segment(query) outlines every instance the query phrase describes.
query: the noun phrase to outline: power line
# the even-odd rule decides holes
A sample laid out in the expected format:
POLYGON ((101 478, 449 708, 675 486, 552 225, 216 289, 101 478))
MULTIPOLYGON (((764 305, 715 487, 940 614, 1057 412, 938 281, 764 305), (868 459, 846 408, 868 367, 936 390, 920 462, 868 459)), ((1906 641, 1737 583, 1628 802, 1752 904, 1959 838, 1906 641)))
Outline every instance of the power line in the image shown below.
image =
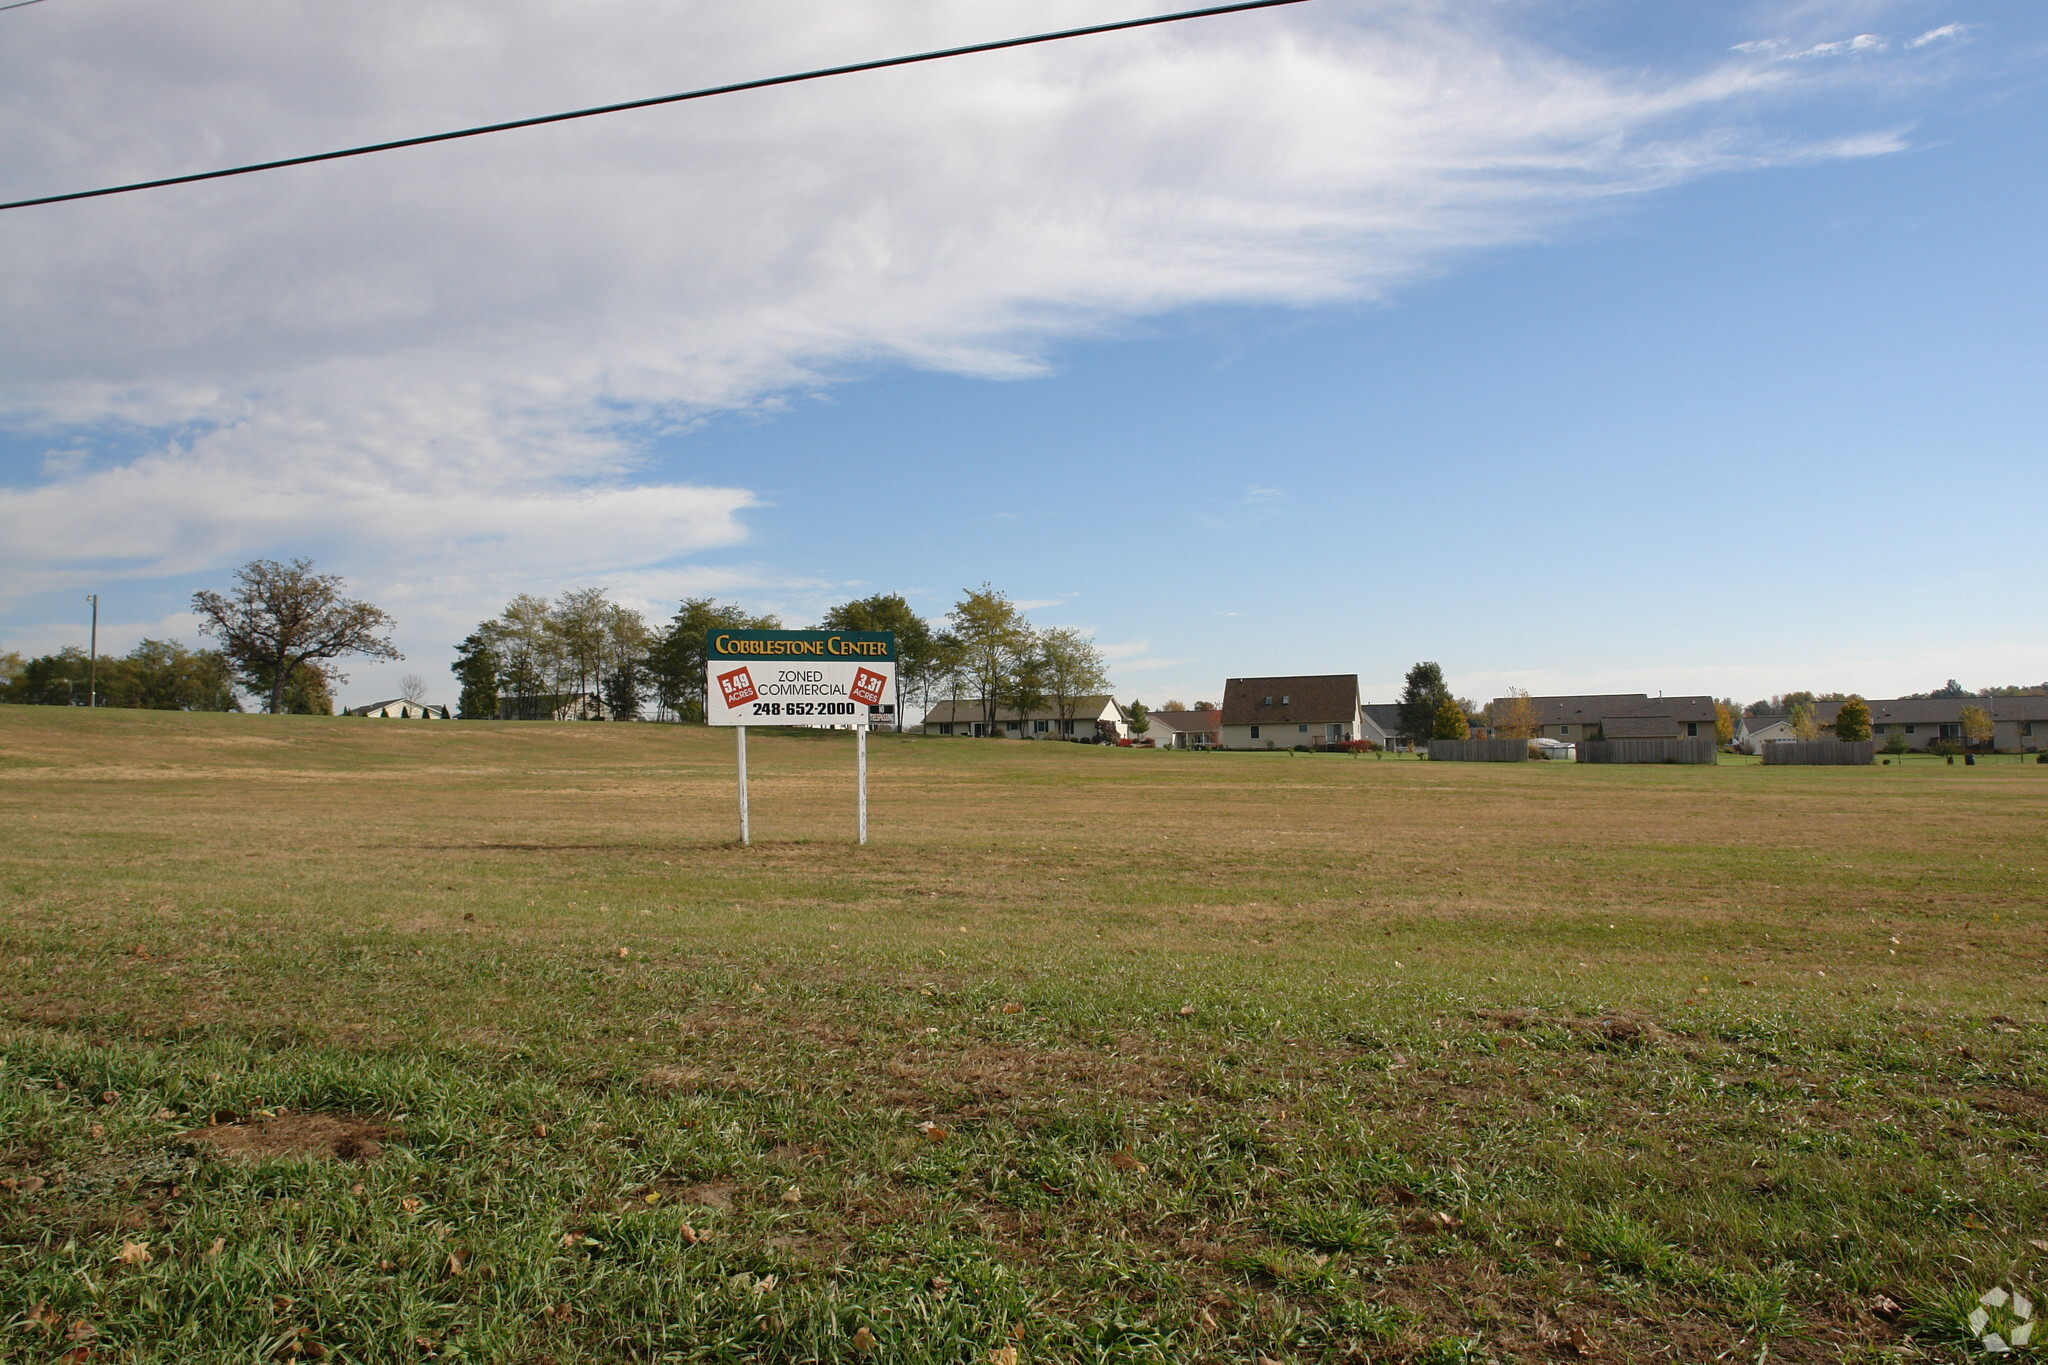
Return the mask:
POLYGON ((1243 0, 1228 4, 876 60, 460 129, 325 152, 108 187, 0 203, 1 211, 140 191, 327 161, 746 91, 1131 29, 1300 3, 1305 0, 1243 0))
POLYGON ((0 11, 8 10, 42 2, 42 0, 13 0, 13 3, 0 4, 0 11))

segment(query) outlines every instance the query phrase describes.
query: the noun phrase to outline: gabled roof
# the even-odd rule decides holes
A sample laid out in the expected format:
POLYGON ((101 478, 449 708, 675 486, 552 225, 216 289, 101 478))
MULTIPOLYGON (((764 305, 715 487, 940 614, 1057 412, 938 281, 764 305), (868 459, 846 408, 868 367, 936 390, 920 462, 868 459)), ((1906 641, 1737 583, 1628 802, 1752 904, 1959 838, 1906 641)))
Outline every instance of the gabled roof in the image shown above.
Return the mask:
MULTIPOLYGON (((927 725, 943 723, 962 724, 984 721, 986 717, 981 699, 940 700, 928 710, 922 723, 927 725)), ((1125 716, 1111 695, 1096 695, 1075 698, 1072 707, 1072 716, 1077 721, 1105 718, 1121 723, 1125 716)), ((994 714, 998 723, 1013 720, 1057 720, 1062 717, 1057 706, 1048 706, 1020 716, 1014 708, 998 707, 994 714)))
MULTIPOLYGON (((1984 700, 1975 698, 1876 699, 1867 703, 1873 723, 1907 723, 1924 724, 1959 723, 1964 706, 1976 705, 1990 709, 1984 700)), ((1816 714, 1827 723, 1832 723, 1842 703, 1815 703, 1816 714)))
POLYGON ((1683 722, 1668 716, 1650 715, 1646 716, 1611 716, 1601 721, 1601 732, 1606 739, 1671 738, 1679 736, 1683 730, 1683 722))
POLYGON ((1217 732, 1220 728, 1220 711, 1210 710, 1151 711, 1147 713, 1151 723, 1176 732, 1217 732))
POLYGON ((1355 723, 1359 711, 1357 675, 1307 675, 1255 678, 1234 678, 1226 681, 1221 724, 1228 725, 1300 723, 1355 723))
POLYGON ((1603 715, 1603 725, 1609 718, 1642 718, 1651 717, 1666 718, 1682 722, 1713 723, 1718 719, 1714 700, 1711 696, 1683 696, 1652 698, 1606 710, 1603 715))
MULTIPOLYGON (((1607 714, 1624 714, 1626 706, 1651 700, 1646 693, 1535 697, 1526 699, 1535 707, 1538 724, 1547 725, 1580 723, 1594 724, 1607 714)), ((1504 715, 1513 698, 1501 697, 1493 700, 1489 713, 1497 718, 1504 715)))
POLYGON ((1989 708, 1996 721, 2048 720, 2048 694, 2034 696, 2002 697, 1991 699, 1989 708))

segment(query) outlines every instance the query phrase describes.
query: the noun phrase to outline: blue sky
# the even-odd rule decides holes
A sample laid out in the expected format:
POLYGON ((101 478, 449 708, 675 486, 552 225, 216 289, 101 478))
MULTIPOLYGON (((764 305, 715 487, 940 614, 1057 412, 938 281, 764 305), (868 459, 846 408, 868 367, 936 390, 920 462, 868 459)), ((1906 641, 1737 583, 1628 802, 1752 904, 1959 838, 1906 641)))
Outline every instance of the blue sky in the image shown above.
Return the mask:
MULTIPOLYGON (((1137 49, 1045 52, 998 70, 1000 97, 963 72, 807 94, 793 107, 699 120, 682 160, 742 213, 673 201, 674 125, 398 168, 259 177, 206 197, 0 225, 0 288, 54 340, 16 337, 0 444, 1 648, 47 649, 79 635, 83 591, 102 592, 106 643, 191 630, 181 603, 253 554, 311 554, 399 614, 406 664, 356 671, 345 698, 385 695, 400 671, 445 680, 449 643, 506 595, 599 583, 656 611, 681 592, 712 592, 804 623, 835 599, 894 589, 936 616, 965 586, 994 581, 1046 622, 1094 629, 1127 696, 1213 698, 1229 674, 1352 671, 1381 700, 1416 658, 1440 659, 1459 691, 1660 690, 1755 697, 1797 686, 1895 691, 2048 679, 2048 566, 2043 244, 2048 14, 2032 4, 1501 5, 1479 30, 1450 8, 1324 2, 1137 49), (549 169, 587 199, 589 215, 503 226, 562 190, 549 169), (795 152, 851 125, 852 147, 795 152), (579 183, 596 148, 617 161, 579 183)), ((385 77, 258 29, 224 99, 158 153, 183 165, 409 116, 416 123, 663 81, 625 50, 588 51, 577 85, 509 42, 465 90, 393 112, 385 77), (279 42, 331 96, 308 111, 249 72, 277 64, 279 42), (290 115, 275 144, 218 137, 267 99, 290 115)), ((711 74, 922 44, 887 5, 795 46, 678 6, 711 74)), ((1111 16, 1129 8, 1081 3, 920 9, 944 39, 1111 16)), ((112 155, 26 157, 5 185, 24 192, 127 168, 112 155)), ((110 63, 167 100, 189 79, 139 51, 110 63)), ((95 73, 73 62, 48 97, 84 101, 95 73)), ((97 52, 85 27, 10 36, 97 52)))

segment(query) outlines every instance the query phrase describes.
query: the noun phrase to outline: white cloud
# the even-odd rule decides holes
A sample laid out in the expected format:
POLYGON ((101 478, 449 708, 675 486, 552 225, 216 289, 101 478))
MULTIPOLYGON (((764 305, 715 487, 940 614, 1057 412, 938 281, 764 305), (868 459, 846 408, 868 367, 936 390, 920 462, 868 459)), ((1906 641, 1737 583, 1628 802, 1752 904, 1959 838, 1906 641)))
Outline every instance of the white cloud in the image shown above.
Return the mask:
POLYGON ((1937 42, 1960 37, 1969 31, 1972 26, 1964 23, 1952 22, 1923 33, 1907 41, 1906 46, 1912 49, 1918 49, 1937 42))
MULTIPOLYGON (((0 214, 0 407, 18 429, 73 429, 144 453, 48 464, 39 480, 0 489, 0 583, 18 597, 95 579, 186 575, 260 554, 340 545, 387 598, 465 615, 518 589, 607 580, 651 593, 705 578, 687 557, 744 541, 745 470, 651 476, 646 435, 882 362, 1000 377, 1035 373, 1045 343, 1188 304, 1371 298, 1468 250, 1538 238, 1599 204, 1722 169, 1858 151, 1755 133, 1759 103, 1794 88, 1787 68, 1740 62, 1657 75, 1599 69, 1446 2, 1402 6, 1265 12, 857 77, 149 194, 0 214)), ((10 130, 5 197, 119 181, 1127 14, 1124 0, 853 0, 824 10, 792 0, 737 5, 366 0, 343 8, 297 0, 198 0, 171 9, 50 6, 20 12, 0 53, 0 105, 10 130)), ((802 599, 806 585, 728 569, 725 578, 802 599)))
POLYGON ((1804 49, 1785 54, 1784 60, 1798 60, 1881 52, 1887 48, 1886 40, 1877 35, 1861 34, 1848 39, 1814 45, 1804 49))

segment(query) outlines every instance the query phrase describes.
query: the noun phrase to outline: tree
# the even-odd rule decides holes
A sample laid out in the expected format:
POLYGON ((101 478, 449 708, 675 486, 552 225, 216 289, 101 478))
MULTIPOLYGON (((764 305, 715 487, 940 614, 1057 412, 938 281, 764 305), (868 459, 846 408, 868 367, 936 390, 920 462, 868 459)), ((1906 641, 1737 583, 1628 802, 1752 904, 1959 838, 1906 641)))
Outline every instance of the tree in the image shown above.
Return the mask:
POLYGON ((1855 742, 1866 741, 1871 738, 1871 715, 1867 702, 1859 695, 1851 694, 1843 703, 1836 716, 1834 728, 1836 739, 1855 742))
POLYGON ((1883 748, 1883 752, 1890 755, 1903 755, 1910 751, 1910 743, 1903 732, 1902 728, 1895 727, 1890 732, 1883 748))
MULTIPOLYGON (((1048 665, 1044 656, 1035 650, 1023 653, 999 680, 995 698, 1002 706, 1017 713, 1020 737, 1028 737, 1031 712, 1043 709, 1051 699, 1048 665)), ((994 736, 997 732, 991 721, 989 733, 994 736)))
POLYGON ((424 679, 418 675, 409 673, 401 677, 399 685, 401 700, 414 705, 422 704, 428 689, 424 679))
POLYGON ((599 668, 600 692, 610 717, 617 722, 638 720, 651 683, 648 667, 648 658, 652 635, 644 619, 638 612, 619 604, 608 604, 602 615, 601 646, 599 668))
POLYGON ((921 708, 928 706, 934 689, 944 681, 946 651, 928 622, 916 613, 900 594, 878 594, 839 605, 826 613, 820 628, 832 630, 889 632, 894 636, 897 654, 897 686, 900 727, 904 711, 914 704, 921 708))
POLYGON ((6 691, 22 673, 25 664, 21 655, 14 651, 0 652, 0 695, 4 695, 6 691))
POLYGON ((1185 712, 1188 708, 1181 702, 1175 699, 1169 699, 1158 709, 1165 712, 1185 712))
POLYGON ((34 657, 22 663, 0 699, 16 704, 33 705, 82 705, 86 702, 88 663, 87 651, 70 645, 54 654, 34 657))
POLYGON ((341 577, 312 573, 312 560, 301 558, 284 565, 272 560, 255 560, 236 571, 236 587, 230 596, 206 590, 195 594, 191 605, 201 619, 200 631, 221 639, 223 653, 247 676, 259 676, 268 684, 269 710, 274 714, 284 711, 287 684, 308 665, 324 686, 330 675, 316 662, 354 655, 375 659, 403 658, 387 636, 393 622, 388 614, 373 605, 344 597, 341 577))
POLYGON ((1724 746, 1733 742, 1738 718, 1741 713, 1732 699, 1718 699, 1715 703, 1716 718, 1715 722, 1717 743, 1724 746))
POLYGON ((1970 697, 1975 695, 1964 687, 1954 678, 1947 680, 1944 686, 1926 695, 1932 699, 1957 699, 1970 697))
POLYGON ((1788 714, 1790 723, 1796 738, 1802 741, 1812 741, 1819 738, 1820 726, 1812 705, 1805 701, 1799 701, 1792 705, 1788 714))
POLYGON ((500 664, 497 643, 497 628, 495 622, 483 622, 457 646, 457 657, 450 670, 460 682, 458 717, 464 719, 496 719, 499 714, 500 664))
POLYGON ((1408 671, 1398 708, 1398 725, 1403 736, 1412 744, 1424 744, 1435 734, 1437 713, 1446 701, 1454 701, 1445 683, 1442 668, 1435 662, 1419 662, 1408 671))
MULTIPOLYGON (((283 688, 282 713, 297 715, 330 715, 334 713, 335 705, 329 678, 319 666, 311 663, 300 663, 291 670, 283 688)), ((239 678, 240 684, 259 698, 269 698, 275 690, 272 675, 267 666, 244 670, 239 678)))
POLYGON ((1976 705, 1962 707, 1960 718, 1961 728, 1966 741, 1973 745, 1982 745, 1990 742, 1995 732, 1993 720, 1987 709, 1976 705))
POLYGON ((989 733, 994 733, 999 698, 1020 661, 1033 653, 1035 633, 1021 611, 1001 592, 985 582, 979 590, 966 590, 947 617, 958 646, 960 675, 978 693, 989 733))
POLYGON ((1204 712, 1211 711, 1216 709, 1215 705, 1211 702, 1198 700, 1194 705, 1193 709, 1197 712, 1204 712))
POLYGON ((1469 738, 1470 730, 1466 709, 1454 697, 1445 696, 1439 704, 1433 720, 1433 724, 1429 739, 1462 740, 1469 738))
POLYGON ((232 665, 220 651, 191 651, 180 642, 144 638, 123 658, 101 660, 102 705, 164 710, 238 712, 243 708, 235 695, 232 665))
POLYGON ((1141 737, 1151 728, 1147 709, 1141 701, 1134 700, 1127 709, 1126 713, 1129 719, 1129 726, 1134 736, 1141 737))
MULTIPOLYGON (((1062 627, 1045 630, 1039 634, 1035 654, 1042 669, 1045 690, 1050 697, 1061 721, 1061 733, 1071 733, 1080 698, 1108 693, 1111 685, 1105 658, 1089 637, 1077 628, 1062 627)), ((1178 703, 1169 703, 1170 710, 1178 703)))
POLYGON ((1497 734, 1502 738, 1527 740, 1536 737, 1540 729, 1540 712, 1525 688, 1511 688, 1493 719, 1493 724, 1497 734))
POLYGON ((772 615, 751 615, 735 604, 721 605, 706 597, 683 599, 669 625, 647 655, 647 667, 660 707, 686 721, 704 720, 705 653, 707 637, 711 630, 780 629, 780 620, 772 615))

